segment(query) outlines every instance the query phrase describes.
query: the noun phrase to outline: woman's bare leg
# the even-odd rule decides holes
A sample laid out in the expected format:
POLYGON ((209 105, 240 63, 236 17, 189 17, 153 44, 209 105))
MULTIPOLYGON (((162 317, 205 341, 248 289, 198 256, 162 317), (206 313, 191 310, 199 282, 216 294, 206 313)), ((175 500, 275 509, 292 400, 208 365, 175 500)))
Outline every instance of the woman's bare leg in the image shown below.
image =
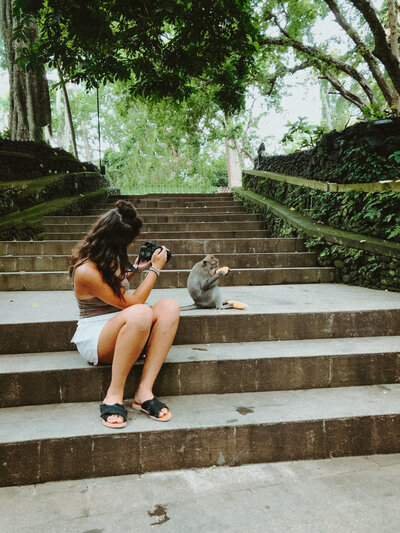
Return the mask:
MULTIPOLYGON (((112 362, 112 373, 111 382, 105 397, 103 403, 110 405, 123 402, 123 398, 125 383, 128 375, 133 365, 141 353, 148 337, 153 320, 153 310, 147 305, 138 304, 125 309, 106 323, 101 332, 98 343, 98 350, 99 362, 104 364, 112 362)), ((111 415, 106 420, 111 423, 116 422, 122 422, 122 417, 115 415, 111 415)))
MULTIPOLYGON (((158 374, 171 346, 176 333, 179 321, 179 307, 176 301, 171 299, 165 299, 160 301, 152 307, 153 315, 153 323, 150 336, 146 346, 146 356, 141 379, 134 398, 135 402, 140 404, 147 400, 152 399, 154 395, 152 391, 153 385, 158 374)), ((168 412, 167 409, 162 409, 162 412, 168 412)))

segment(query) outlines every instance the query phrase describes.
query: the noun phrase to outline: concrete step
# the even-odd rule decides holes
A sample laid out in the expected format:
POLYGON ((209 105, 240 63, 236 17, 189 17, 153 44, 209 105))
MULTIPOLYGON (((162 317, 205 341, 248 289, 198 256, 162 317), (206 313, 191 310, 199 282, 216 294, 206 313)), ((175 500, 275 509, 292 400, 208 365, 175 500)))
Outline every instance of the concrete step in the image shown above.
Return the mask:
MULTIPOLYGON (((223 310, 201 310, 183 311, 174 344, 183 344, 287 340, 400 335, 400 295, 396 293, 342 285, 320 284, 278 285, 247 287, 221 287, 222 298, 239 300, 248 304, 249 308, 243 311, 231 309, 223 310)), ((74 350, 74 346, 70 342, 76 327, 77 305, 72 291, 5 291, 0 293, 0 305, 3 312, 0 318, 0 354, 74 350)), ((186 289, 153 289, 147 303, 151 305, 163 298, 173 298, 182 306, 192 303, 186 289)))
MULTIPOLYGON (((217 254, 221 265, 233 264, 235 268, 267 268, 276 267, 315 266, 316 262, 316 255, 312 252, 280 252, 276 253, 247 253, 239 254, 234 257, 230 254, 217 254)), ((23 255, 21 256, 0 256, 0 272, 13 272, 58 271, 67 271, 70 259, 70 255, 42 255, 38 256, 30 255, 23 255)), ((190 268, 204 257, 204 254, 174 254, 171 260, 165 265, 163 270, 180 269, 186 269, 190 268)), ((131 262, 135 261, 137 255, 129 255, 131 262)))
POLYGON ((119 199, 124 199, 128 201, 133 201, 139 198, 178 198, 182 197, 193 198, 233 198, 232 192, 202 193, 190 193, 186 192, 184 193, 150 193, 143 195, 116 195, 109 198, 115 198, 115 201, 119 199))
POLYGON ((140 195, 120 195, 110 196, 107 203, 112 204, 112 201, 116 202, 118 199, 122 199, 133 202, 143 199, 172 199, 179 198, 195 199, 217 199, 226 198, 230 199, 234 198, 232 192, 225 192, 223 193, 151 193, 140 195))
MULTIPOLYGON (((167 396, 288 390, 396 383, 400 381, 398 370, 400 336, 387 337, 377 337, 255 342, 173 346, 161 370, 156 382, 157 394, 167 396)), ((0 360, 0 407, 95 401, 100 401, 104 398, 111 375, 111 366, 91 366, 75 351, 1 355, 0 360)), ((137 388, 143 365, 143 359, 139 359, 128 377, 126 390, 132 392, 137 388)))
MULTIPOLYGON (((159 208, 163 209, 167 208, 211 208, 215 207, 220 208, 226 208, 233 207, 236 205, 240 205, 240 203, 228 198, 221 198, 220 200, 214 199, 200 199, 178 198, 165 200, 163 199, 153 199, 143 198, 145 199, 138 200, 134 202, 135 207, 140 211, 143 208, 159 208)), ((96 208, 106 211, 115 207, 115 203, 106 203, 102 204, 97 204, 96 208)))
POLYGON ((174 416, 167 424, 160 424, 129 408, 128 425, 119 431, 104 427, 100 421, 98 403, 81 403, 5 408, 0 412, 0 484, 4 486, 165 470, 242 464, 370 454, 395 453, 400 452, 400 384, 353 387, 229 394, 163 397, 174 416))
MULTIPOLYGON (((303 239, 293 238, 258 238, 224 239, 226 240, 208 238, 204 239, 196 238, 185 241, 181 239, 172 239, 168 237, 161 242, 170 249, 173 254, 207 254, 211 253, 215 254, 226 253, 231 254, 254 253, 289 252, 301 252, 305 250, 303 239)), ((72 250, 76 245, 78 241, 74 240, 67 241, 63 239, 58 241, 0 241, 0 256, 41 255, 58 255, 71 254, 72 250)), ((146 239, 141 234, 141 238, 135 242, 135 249, 138 253, 146 239)))
MULTIPOLYGON (((199 230, 185 231, 172 230, 173 231, 148 232, 141 232, 140 236, 142 239, 155 241, 170 239, 182 239, 186 240, 203 239, 215 239, 224 240, 226 239, 261 238, 269 236, 265 230, 248 230, 204 231, 199 230)), ((44 240, 80 240, 86 235, 86 231, 82 232, 68 232, 54 233, 44 232, 44 240)))
MULTIPOLYGON (((184 213, 176 214, 159 214, 158 210, 154 210, 141 217, 145 223, 159 223, 208 222, 223 222, 246 221, 250 221, 263 220, 259 215, 238 212, 236 213, 222 213, 208 214, 204 213, 196 214, 188 214, 184 213)), ((50 224, 84 224, 86 228, 97 221, 99 217, 95 215, 83 215, 79 216, 50 216, 44 217, 44 222, 50 224)))
MULTIPOLYGON (((175 222, 157 223, 153 222, 145 223, 141 230, 141 234, 152 233, 157 234, 161 232, 168 232, 173 234, 179 232, 196 232, 234 231, 248 231, 265 230, 265 224, 261 221, 223 221, 219 222, 213 221, 206 222, 175 222)), ((44 223, 44 231, 45 235, 52 233, 86 233, 91 226, 87 224, 73 224, 68 220, 61 224, 44 223)))
MULTIPOLYGON (((229 206, 222 206, 218 204, 215 206, 192 207, 188 206, 185 207, 181 206, 169 207, 165 206, 154 208, 156 207, 151 207, 137 206, 139 216, 145 216, 152 213, 156 210, 158 214, 162 215, 175 214, 199 214, 203 213, 207 214, 218 213, 224 213, 228 214, 233 213, 246 213, 242 205, 237 203, 229 206)), ((96 208, 87 209, 86 215, 102 215, 108 210, 106 209, 96 208)))
MULTIPOLYGON (((328 283, 334 281, 334 269, 329 267, 302 267, 278 268, 255 268, 231 269, 229 275, 222 279, 219 285, 229 286, 266 285, 288 283, 328 283)), ((72 289, 72 283, 67 271, 63 272, 0 272, 0 291, 16 291, 25 290, 34 291, 67 290, 72 289)), ((169 270, 164 270, 157 282, 158 288, 179 288, 186 287, 190 269, 182 270, 169 270)), ((145 272, 134 276, 135 286, 145 278, 145 272)))
MULTIPOLYGON (((139 210, 143 207, 162 208, 187 207, 228 207, 241 204, 232 198, 195 198, 197 199, 182 197, 176 197, 168 199, 158 198, 142 198, 135 201, 134 204, 139 210)), ((110 210, 109 209, 115 208, 115 203, 106 202, 97 204, 98 209, 110 210)))

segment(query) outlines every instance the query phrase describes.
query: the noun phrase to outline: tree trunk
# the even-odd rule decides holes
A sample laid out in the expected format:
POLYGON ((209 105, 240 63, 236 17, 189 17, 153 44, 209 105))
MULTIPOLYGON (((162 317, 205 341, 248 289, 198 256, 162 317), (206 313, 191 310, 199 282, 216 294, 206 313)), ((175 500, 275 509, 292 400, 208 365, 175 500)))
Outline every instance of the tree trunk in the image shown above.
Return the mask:
POLYGON ((229 188, 236 187, 241 187, 242 183, 242 175, 239 155, 236 149, 232 140, 225 138, 225 155, 227 168, 228 178, 228 184, 229 188))
POLYGON ((82 136, 85 153, 85 161, 91 161, 92 157, 91 156, 91 151, 89 142, 87 129, 85 120, 82 120, 81 124, 82 136))
MULTIPOLYGON (((396 57, 398 62, 400 57, 399 51, 398 36, 398 27, 397 10, 398 8, 396 0, 388 0, 389 29, 390 33, 390 45, 392 54, 396 57)), ((400 112, 400 96, 398 91, 395 88, 393 91, 393 103, 398 115, 400 112)))
POLYGON ((66 112, 66 118, 68 121, 69 128, 73 151, 75 157, 78 158, 78 154, 76 138, 75 132, 70 105, 67 88, 62 76, 60 70, 58 70, 59 77, 60 79, 63 92, 65 108, 66 112))
POLYGON ((61 92, 59 88, 57 88, 56 93, 56 116, 59 117, 60 122, 60 126, 58 129, 57 127, 56 145, 60 147, 65 147, 65 142, 64 144, 65 136, 61 131, 61 118, 63 110, 62 111, 61 92))
POLYGON ((333 125, 331 111, 328 100, 328 94, 329 90, 328 85, 328 80, 324 79, 319 79, 320 97, 321 103, 321 107, 322 121, 329 131, 333 130, 333 125))
POLYGON ((21 48, 26 45, 31 47, 37 38, 38 33, 36 24, 31 24, 26 29, 28 43, 22 43, 12 38, 16 25, 16 21, 12 14, 13 6, 12 0, 0 0, 0 25, 4 43, 9 76, 10 98, 9 127, 12 140, 29 140, 38 142, 44 139, 44 127, 48 126, 51 132, 51 115, 49 91, 44 66, 38 67, 34 70, 30 70, 20 67, 16 62, 21 48))

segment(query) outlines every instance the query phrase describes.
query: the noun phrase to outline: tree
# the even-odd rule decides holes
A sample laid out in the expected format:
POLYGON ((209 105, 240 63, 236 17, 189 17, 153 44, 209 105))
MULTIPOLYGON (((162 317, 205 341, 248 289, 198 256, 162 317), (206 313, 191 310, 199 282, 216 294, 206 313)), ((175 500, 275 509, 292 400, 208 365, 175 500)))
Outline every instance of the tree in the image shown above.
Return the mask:
POLYGON ((284 2, 273 0, 265 0, 261 20, 264 34, 259 44, 270 54, 280 55, 277 51, 283 52, 290 62, 298 62, 293 68, 313 68, 321 78, 327 80, 337 93, 363 112, 372 109, 394 108, 399 114, 398 96, 400 92, 400 67, 398 59, 391 49, 386 36, 383 13, 374 8, 369 0, 351 0, 347 2, 339 0, 291 0, 284 2), (342 41, 334 43, 325 42, 317 43, 312 30, 317 21, 325 18, 332 14, 344 33, 342 41), (347 46, 343 52, 345 42, 347 46))
POLYGON ((226 113, 232 113, 244 105, 245 83, 252 69, 257 33, 254 23, 250 0, 211 0, 193 1, 138 0, 134 2, 101 0, 90 2, 66 2, 59 0, 15 0, 22 22, 32 16, 40 25, 39 39, 33 50, 26 47, 23 54, 26 64, 46 63, 61 70, 65 81, 85 82, 89 88, 101 84, 118 80, 129 81, 132 94, 159 98, 170 97, 181 101, 210 84, 214 86, 213 99, 226 113))
MULTIPOLYGON (((51 118, 49 92, 44 67, 39 64, 33 69, 28 70, 19 64, 17 60, 23 44, 21 39, 14 39, 14 32, 16 28, 16 20, 13 14, 12 0, 0 0, 0 26, 5 48, 7 64, 9 74, 10 98, 9 127, 11 139, 39 141, 43 139, 43 130, 45 126, 51 127, 51 118)), ((34 47, 38 34, 38 28, 34 22, 27 20, 23 28, 25 46, 34 47)))
POLYGON ((113 142, 112 146, 106 150, 105 157, 108 175, 113 183, 126 193, 141 192, 178 192, 183 189, 195 192, 212 192, 217 186, 226 185, 226 174, 221 167, 224 161, 222 152, 219 148, 221 144, 221 137, 216 134, 219 124, 210 125, 206 95, 199 93, 178 105, 171 99, 154 102, 138 97, 133 98, 127 94, 125 87, 121 83, 118 87, 105 87, 100 98, 107 103, 107 110, 102 113, 104 140, 113 142))

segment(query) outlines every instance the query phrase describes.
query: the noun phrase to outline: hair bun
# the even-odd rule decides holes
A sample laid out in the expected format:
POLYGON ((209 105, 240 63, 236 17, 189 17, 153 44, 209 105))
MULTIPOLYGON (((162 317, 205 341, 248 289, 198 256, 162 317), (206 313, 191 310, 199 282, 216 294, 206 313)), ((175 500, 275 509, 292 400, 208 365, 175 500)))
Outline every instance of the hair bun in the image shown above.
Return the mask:
POLYGON ((124 200, 118 200, 116 203, 116 207, 121 216, 126 219, 134 219, 138 216, 136 210, 132 204, 124 200))

